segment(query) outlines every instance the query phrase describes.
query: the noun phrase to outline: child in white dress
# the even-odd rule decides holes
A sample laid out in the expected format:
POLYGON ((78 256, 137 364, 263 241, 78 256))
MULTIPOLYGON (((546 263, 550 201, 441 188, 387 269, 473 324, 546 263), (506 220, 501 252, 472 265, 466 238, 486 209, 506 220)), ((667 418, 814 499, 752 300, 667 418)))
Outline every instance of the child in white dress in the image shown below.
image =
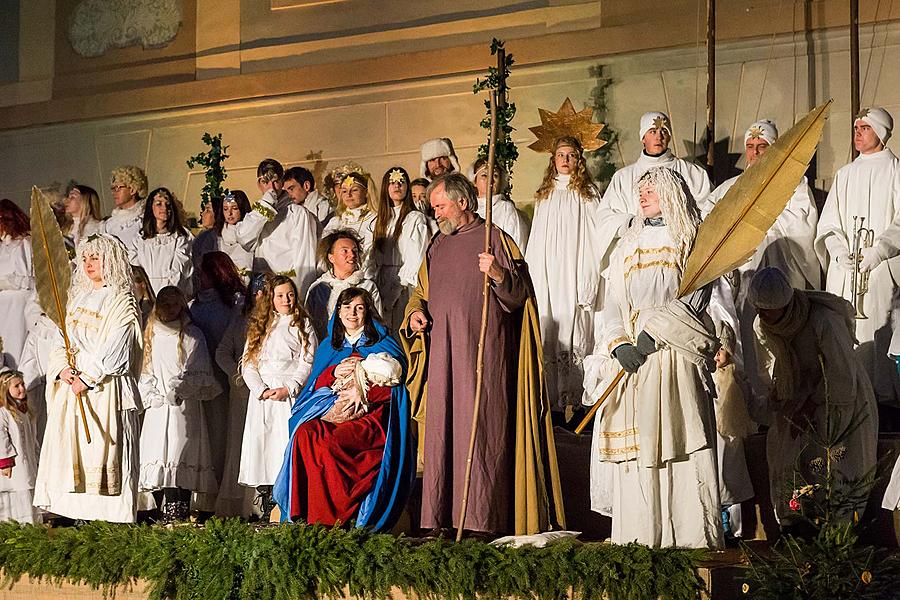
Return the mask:
POLYGON ((145 329, 144 358, 139 387, 146 410, 140 437, 140 468, 139 489, 143 492, 154 492, 161 509, 163 523, 184 520, 189 516, 191 493, 215 495, 218 485, 213 468, 206 422, 206 402, 223 392, 214 374, 203 334, 191 321, 185 297, 177 287, 168 286, 159 291, 155 307, 145 329))
POLYGON ((35 417, 28 409, 27 394, 22 373, 15 371, 5 371, 0 374, 0 521, 17 521, 23 523, 38 523, 42 522, 41 511, 33 506, 33 497, 38 458, 40 453, 37 438, 35 417))
POLYGON ((293 401, 305 384, 311 370, 315 352, 318 342, 311 321, 297 295, 297 287, 288 276, 274 276, 267 281, 264 294, 259 300, 248 322, 247 341, 241 361, 241 370, 244 381, 250 391, 244 430, 238 481, 243 485, 257 488, 262 500, 263 519, 267 521, 271 506, 271 488, 281 467, 288 438, 288 421, 293 401))

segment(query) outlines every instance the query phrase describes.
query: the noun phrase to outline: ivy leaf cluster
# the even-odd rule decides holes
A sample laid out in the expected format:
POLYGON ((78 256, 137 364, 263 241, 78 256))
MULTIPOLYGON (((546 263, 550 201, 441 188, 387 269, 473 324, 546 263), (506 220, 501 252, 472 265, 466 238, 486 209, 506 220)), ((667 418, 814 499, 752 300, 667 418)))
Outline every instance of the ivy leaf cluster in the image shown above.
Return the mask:
MULTIPOLYGON (((512 139, 512 134, 515 129, 511 124, 516 112, 516 104, 508 101, 505 107, 497 106, 497 138, 495 148, 495 162, 507 173, 507 189, 503 192, 508 193, 513 189, 511 184, 514 164, 519 155, 518 150, 512 139)), ((491 90, 497 92, 498 97, 502 94, 509 98, 509 87, 507 83, 510 72, 510 68, 514 63, 513 54, 505 53, 501 72, 500 66, 493 66, 488 69, 487 75, 483 78, 477 78, 473 88, 473 93, 477 94, 487 90, 491 90)), ((490 101, 485 99, 486 116, 482 119, 480 126, 487 131, 487 141, 479 147, 477 157, 486 159, 489 152, 491 122, 490 101)), ((499 49, 505 49, 503 41, 493 38, 490 48, 491 55, 496 56, 499 49)))
POLYGON ((202 142, 209 146, 209 151, 199 153, 189 158, 186 162, 187 166, 192 169, 196 164, 205 168, 205 184, 201 191, 201 207, 216 197, 222 198, 229 190, 222 185, 227 176, 223 162, 229 157, 227 153, 229 146, 222 146, 222 134, 211 135, 208 131, 202 135, 202 142))
POLYGON ((609 113, 608 92, 614 81, 608 74, 606 65, 598 64, 589 69, 590 76, 597 81, 591 92, 591 104, 594 109, 594 117, 596 121, 606 124, 600 135, 607 143, 587 156, 587 167, 595 183, 604 191, 609 184, 613 175, 617 169, 617 165, 613 159, 613 149, 618 147, 619 134, 610 126, 608 117, 609 113))

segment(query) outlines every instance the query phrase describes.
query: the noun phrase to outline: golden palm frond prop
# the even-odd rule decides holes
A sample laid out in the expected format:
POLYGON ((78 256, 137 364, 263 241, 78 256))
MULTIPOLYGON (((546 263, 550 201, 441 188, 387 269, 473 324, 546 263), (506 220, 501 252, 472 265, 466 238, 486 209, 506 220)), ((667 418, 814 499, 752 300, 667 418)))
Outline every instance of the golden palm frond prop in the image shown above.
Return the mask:
MULTIPOLYGON (((30 218, 32 233, 33 266, 38 300, 43 311, 59 328, 63 338, 68 362, 71 369, 76 369, 74 352, 67 334, 66 325, 66 309, 71 276, 71 268, 65 242, 58 223, 47 199, 37 187, 32 187, 30 218)), ((82 396, 78 394, 77 399, 87 442, 91 443, 82 396)))
POLYGON ((786 206, 817 148, 832 101, 830 100, 811 111, 773 144, 760 158, 755 165, 744 173, 717 204, 701 225, 686 266, 678 296, 682 297, 738 267, 751 257, 786 206))

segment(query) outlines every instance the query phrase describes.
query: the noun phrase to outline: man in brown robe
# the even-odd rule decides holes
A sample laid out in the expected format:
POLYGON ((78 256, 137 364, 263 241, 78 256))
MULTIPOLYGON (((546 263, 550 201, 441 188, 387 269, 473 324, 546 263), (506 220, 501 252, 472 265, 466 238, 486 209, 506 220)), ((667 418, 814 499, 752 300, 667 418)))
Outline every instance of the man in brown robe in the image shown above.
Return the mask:
POLYGON ((441 230, 428 249, 417 287, 408 304, 401 336, 410 359, 409 385, 420 436, 424 424, 422 524, 423 529, 451 528, 458 524, 473 413, 476 382, 476 360, 481 313, 483 276, 486 272, 490 280, 482 394, 465 525, 466 530, 491 533, 537 533, 564 522, 549 408, 545 397, 539 360, 541 346, 529 275, 521 254, 510 237, 493 227, 490 253, 484 252, 485 222, 473 211, 477 206, 476 189, 463 175, 452 173, 436 178, 426 191, 441 230), (423 405, 427 378, 428 411, 423 405))

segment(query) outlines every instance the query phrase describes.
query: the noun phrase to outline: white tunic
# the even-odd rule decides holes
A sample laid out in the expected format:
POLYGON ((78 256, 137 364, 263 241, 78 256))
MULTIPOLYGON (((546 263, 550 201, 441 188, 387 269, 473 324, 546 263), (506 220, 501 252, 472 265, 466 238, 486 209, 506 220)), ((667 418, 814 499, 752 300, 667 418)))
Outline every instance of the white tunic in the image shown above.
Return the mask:
POLYGON ((114 208, 110 216, 103 223, 103 232, 107 233, 116 237, 124 244, 126 248, 130 248, 139 237, 145 208, 145 201, 140 201, 128 209, 114 208))
POLYGON ((238 240, 234 225, 224 224, 221 236, 214 228, 202 232, 197 236, 192 245, 192 255, 195 275, 200 272, 202 258, 207 252, 220 251, 226 253, 232 260, 243 277, 247 277, 252 270, 253 260, 252 243, 246 249, 238 240))
POLYGON ((31 238, 27 237, 19 239, 0 238, 0 337, 6 365, 11 368, 18 368, 28 329, 33 323, 24 316, 32 313, 30 309, 35 301, 31 238))
MULTIPOLYGON (((516 206, 514 202, 502 194, 492 195, 492 222, 511 237, 523 254, 525 254, 530 230, 530 225, 526 216, 516 206)), ((478 198, 478 214, 484 219, 486 214, 485 198, 478 198)))
POLYGON ((0 459, 14 458, 15 462, 10 478, 0 476, 0 521, 17 521, 23 523, 41 522, 41 512, 33 507, 33 495, 40 451, 36 429, 36 420, 31 411, 24 413, 10 404, 7 408, 0 408, 0 459))
POLYGON ((67 309, 67 329, 76 357, 76 365, 86 383, 93 387, 82 395, 91 435, 92 443, 87 443, 76 399, 69 386, 56 379, 56 374, 68 366, 61 334, 51 354, 48 369, 52 382, 48 384, 48 428, 55 435, 45 436, 35 487, 35 505, 48 511, 71 518, 100 519, 116 522, 135 522, 137 506, 139 410, 140 403, 137 383, 140 367, 141 344, 140 323, 136 304, 132 294, 105 287, 71 295, 67 309))
POLYGON ((549 197, 536 203, 531 233, 525 254, 535 293, 540 321, 544 355, 544 371, 552 406, 558 409, 578 405, 582 397, 582 360, 593 351, 594 312, 602 298, 600 275, 602 261, 608 245, 600 240, 601 212, 599 200, 582 198, 578 192, 568 189, 570 176, 560 175, 549 197))
POLYGON ((256 365, 243 360, 242 373, 245 382, 250 391, 241 454, 241 461, 238 481, 243 485, 254 487, 273 484, 282 464, 285 450, 288 442, 288 421, 294 399, 305 384, 311 370, 318 340, 310 322, 305 325, 305 334, 308 341, 304 349, 298 328, 290 325, 292 316, 277 314, 260 350, 256 365), (261 397, 265 390, 286 387, 289 393, 285 401, 266 400, 261 397))
POLYGON ((706 172, 702 167, 684 160, 675 156, 669 148, 662 155, 654 157, 648 156, 643 151, 637 161, 615 172, 604 195, 604 200, 613 211, 629 214, 638 214, 638 197, 634 190, 634 186, 641 176, 653 167, 667 167, 679 173, 684 179, 698 206, 702 207, 711 190, 711 184, 706 172))
MULTIPOLYGON (((854 232, 853 216, 865 217, 865 227, 873 229, 877 243, 891 224, 900 218, 900 160, 888 149, 872 154, 863 154, 837 171, 819 220, 815 242, 815 250, 826 273, 825 290, 852 301, 851 271, 836 261, 836 257, 851 250, 854 232)), ((867 367, 878 401, 896 403, 898 380, 895 366, 887 356, 888 340, 886 336, 876 336, 876 332, 889 325, 893 297, 900 283, 900 258, 892 258, 876 266, 869 276, 869 290, 864 299, 864 311, 868 319, 857 319, 855 335, 860 345, 857 351, 867 367)), ((883 240, 889 248, 900 244, 900 240, 883 240)), ((887 255, 894 256, 899 250, 894 250, 887 255)))
POLYGON ((73 243, 76 248, 82 240, 86 239, 90 236, 95 234, 102 233, 104 229, 104 222, 95 219, 89 215, 85 220, 83 229, 79 235, 80 225, 80 220, 76 218, 68 232, 69 237, 71 237, 73 243))
POLYGON ((180 336, 180 321, 173 324, 154 321, 149 361, 144 365, 139 384, 142 400, 145 410, 140 439, 140 467, 139 490, 153 491, 165 488, 179 488, 196 492, 215 493, 218 486, 212 464, 206 419, 206 402, 219 394, 222 390, 212 371, 212 367, 202 332, 192 324, 187 324, 180 336))
POLYGON ((334 312, 337 300, 341 292, 351 287, 358 287, 369 291, 379 316, 383 314, 383 306, 379 291, 375 281, 368 277, 364 270, 359 269, 345 279, 338 279, 330 269, 322 274, 310 287, 305 300, 305 304, 312 321, 313 326, 319 338, 323 340, 327 333, 327 325, 334 312))
POLYGON ((375 249, 374 260, 377 266, 376 281, 383 308, 379 309, 387 325, 395 332, 400 326, 411 289, 415 287, 420 266, 431 237, 427 220, 424 214, 414 210, 408 213, 403 222, 399 238, 394 242, 392 235, 400 213, 400 206, 395 206, 392 210, 392 217, 387 228, 387 237, 380 242, 375 249))
POLYGON ((303 206, 315 216, 319 223, 320 230, 326 225, 333 215, 334 211, 327 198, 319 193, 318 190, 312 190, 308 195, 304 201, 303 206))
POLYGON ((611 508, 613 520, 612 539, 617 543, 637 542, 652 546, 719 547, 723 544, 716 465, 710 370, 718 341, 703 325, 707 291, 699 291, 684 300, 674 298, 681 280, 680 254, 666 226, 646 226, 628 231, 614 251, 606 275, 609 283, 602 313, 601 353, 586 360, 585 386, 594 402, 621 367, 612 352, 622 343, 634 343, 642 330, 656 339, 658 348, 634 375, 627 375, 602 407, 594 426, 591 456, 591 501, 594 511, 611 508))
POLYGON ((132 264, 143 267, 147 274, 154 292, 158 293, 164 286, 175 286, 182 290, 187 298, 192 297, 192 284, 191 237, 189 233, 183 232, 178 234, 167 232, 158 234, 148 240, 138 236, 134 241, 129 249, 129 259, 132 264))
POLYGON ((222 231, 227 244, 236 243, 247 249, 252 248, 254 252, 253 271, 287 275, 293 279, 302 298, 316 274, 316 248, 318 240, 318 228, 315 216, 301 205, 293 204, 289 196, 284 192, 277 196, 270 189, 254 206, 253 210, 234 226, 234 238, 231 229, 222 231))
POLYGON ((37 426, 38 440, 42 442, 46 425, 46 416, 47 412, 45 388, 46 378, 50 355, 59 335, 58 327, 45 315, 41 315, 38 319, 36 324, 29 329, 22 355, 20 370, 23 374, 29 397, 29 408, 34 414, 37 426))

